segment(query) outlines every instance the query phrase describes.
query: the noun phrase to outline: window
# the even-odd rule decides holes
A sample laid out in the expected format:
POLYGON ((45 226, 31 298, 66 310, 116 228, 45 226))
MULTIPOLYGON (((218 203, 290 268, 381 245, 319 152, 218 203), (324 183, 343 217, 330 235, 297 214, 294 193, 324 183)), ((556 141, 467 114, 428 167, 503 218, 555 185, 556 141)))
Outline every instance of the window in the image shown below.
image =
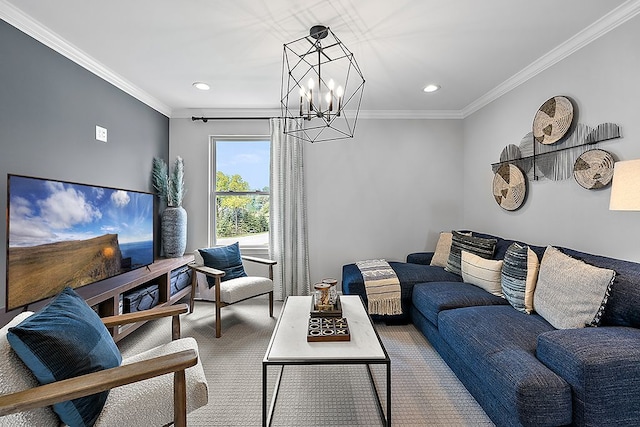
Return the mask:
POLYGON ((210 214, 212 241, 214 245, 225 245, 238 241, 243 248, 267 249, 269 240, 270 162, 270 140, 268 136, 254 136, 250 137, 212 137, 212 173, 211 180, 212 196, 210 214))

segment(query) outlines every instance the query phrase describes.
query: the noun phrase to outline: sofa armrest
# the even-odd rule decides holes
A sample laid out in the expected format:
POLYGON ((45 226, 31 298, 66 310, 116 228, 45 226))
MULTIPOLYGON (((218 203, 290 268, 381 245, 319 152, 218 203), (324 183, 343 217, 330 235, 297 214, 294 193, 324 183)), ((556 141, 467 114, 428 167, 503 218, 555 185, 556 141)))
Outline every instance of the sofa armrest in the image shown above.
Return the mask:
POLYGON ((626 425, 632 420, 640 420, 640 336, 640 329, 625 327, 599 327, 591 328, 556 330, 544 333, 539 336, 536 354, 540 361, 569 383, 573 391, 574 418, 573 423, 579 425, 626 425))
POLYGON ((419 264, 424 265, 429 265, 435 252, 414 252, 416 253, 411 253, 407 255, 406 260, 407 263, 419 264))

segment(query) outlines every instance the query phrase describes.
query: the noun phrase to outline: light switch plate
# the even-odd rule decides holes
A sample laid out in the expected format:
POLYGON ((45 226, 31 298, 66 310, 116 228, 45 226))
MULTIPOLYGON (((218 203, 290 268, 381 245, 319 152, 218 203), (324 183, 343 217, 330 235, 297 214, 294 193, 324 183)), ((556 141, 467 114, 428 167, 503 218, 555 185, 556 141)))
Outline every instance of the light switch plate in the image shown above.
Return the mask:
POLYGON ((107 142, 107 129, 100 126, 96 125, 96 140, 104 142, 107 142))

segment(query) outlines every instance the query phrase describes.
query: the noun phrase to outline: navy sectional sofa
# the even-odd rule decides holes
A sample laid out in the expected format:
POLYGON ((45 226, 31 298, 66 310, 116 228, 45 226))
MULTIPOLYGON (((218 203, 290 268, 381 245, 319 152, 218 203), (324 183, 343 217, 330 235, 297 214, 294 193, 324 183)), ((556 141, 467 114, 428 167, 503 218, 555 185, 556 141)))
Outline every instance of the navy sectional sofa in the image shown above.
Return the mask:
MULTIPOLYGON (((615 280, 599 327, 557 330, 537 313, 526 314, 516 310, 504 299, 463 281, 461 277, 429 264, 433 253, 427 252, 408 255, 406 263, 390 262, 401 283, 403 315, 377 318, 394 322, 413 322, 440 354, 493 421, 500 426, 546 426, 575 425, 579 426, 640 425, 640 264, 585 253, 558 247, 565 254, 595 266, 616 270, 615 280)), ((366 302, 363 280, 355 264, 343 266, 343 293, 361 295, 366 302)), ((515 241, 473 232, 474 236, 498 239, 493 259, 503 259, 506 249, 515 241)), ((545 247, 530 246, 541 261, 545 247)))

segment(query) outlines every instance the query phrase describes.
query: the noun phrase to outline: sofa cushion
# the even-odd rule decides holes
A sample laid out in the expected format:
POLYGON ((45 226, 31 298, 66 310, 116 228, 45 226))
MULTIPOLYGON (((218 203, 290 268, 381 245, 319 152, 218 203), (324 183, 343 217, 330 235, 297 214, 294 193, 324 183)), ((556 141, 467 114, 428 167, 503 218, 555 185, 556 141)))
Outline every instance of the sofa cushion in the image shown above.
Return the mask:
POLYGON ((407 263, 411 263, 425 265, 430 265, 434 254, 434 252, 415 252, 407 255, 406 260, 407 263))
POLYGON ((495 249, 496 239, 488 239, 466 235, 460 232, 454 231, 452 233, 452 243, 447 264, 445 270, 458 275, 461 275, 461 254, 462 250, 472 253, 486 259, 492 258, 495 249))
MULTIPOLYGON (((8 330, 7 339, 20 358, 29 368, 41 384, 47 384, 73 377, 119 366, 122 360, 120 353, 107 329, 98 316, 75 291, 67 287, 44 308, 8 330)), ((100 393, 52 405, 54 410, 63 422, 71 426, 82 425, 93 425, 101 411, 109 392, 100 393)))
MULTIPOLYGON (((225 275, 219 280, 224 281, 247 276, 245 271, 243 265, 238 242, 227 246, 199 249, 198 251, 202 257, 205 266, 219 270, 224 271, 225 275)), ((215 286, 215 278, 208 276, 206 277, 210 287, 215 286)))
POLYGON ((505 254, 508 249, 513 243, 517 243, 523 246, 527 246, 531 249, 538 255, 538 259, 541 259, 543 255, 546 248, 545 246, 540 246, 530 245, 526 243, 514 240, 506 239, 496 236, 488 234, 473 231, 472 234, 474 236, 489 239, 496 239, 496 245, 493 257, 493 259, 504 259, 505 254))
POLYGON ((468 283, 452 282, 433 282, 429 283, 421 283, 414 286, 412 299, 413 303, 413 308, 418 311, 436 326, 438 325, 438 315, 441 311, 464 307, 491 305, 504 305, 508 303, 505 299, 491 294, 476 286, 468 283))
MULTIPOLYGON (((39 384, 36 378, 11 347, 7 339, 7 335, 8 329, 14 327, 33 314, 32 312, 22 312, 15 317, 6 325, 0 329, 0 395, 4 395, 32 388, 38 386, 39 384)), ((0 418, 0 425, 13 426, 55 426, 59 425, 59 419, 53 411, 50 406, 38 408, 6 415, 0 418)))
POLYGON ((493 260, 485 259, 469 252, 463 250, 461 254, 461 270, 463 281, 477 286, 494 295, 502 297, 501 274, 503 264, 503 260, 493 260))
POLYGON ((542 260, 534 298, 534 304, 535 310, 557 329, 579 328, 598 325, 606 304, 615 275, 615 271, 593 266, 564 254, 555 248, 548 246, 542 260))
POLYGON ((535 287, 537 282, 539 267, 538 257, 528 246, 515 242, 509 246, 505 254, 503 268, 501 274, 501 286, 505 297, 516 310, 529 314, 534 310, 533 302, 535 287))
POLYGON ((640 337, 640 330, 626 327, 601 327, 559 330, 542 333, 538 339, 537 358, 552 370, 560 375, 571 385, 574 395, 574 425, 636 425, 640 415, 640 337))
POLYGON ((438 328, 443 339, 486 385, 486 392, 506 408, 511 408, 523 425, 548 425, 549 420, 554 420, 554 424, 570 424, 572 419, 572 403, 571 390, 567 382, 540 362, 535 355, 538 336, 542 333, 553 330, 552 326, 537 314, 527 315, 515 310, 509 305, 494 305, 463 308, 441 311, 438 317, 438 328))

